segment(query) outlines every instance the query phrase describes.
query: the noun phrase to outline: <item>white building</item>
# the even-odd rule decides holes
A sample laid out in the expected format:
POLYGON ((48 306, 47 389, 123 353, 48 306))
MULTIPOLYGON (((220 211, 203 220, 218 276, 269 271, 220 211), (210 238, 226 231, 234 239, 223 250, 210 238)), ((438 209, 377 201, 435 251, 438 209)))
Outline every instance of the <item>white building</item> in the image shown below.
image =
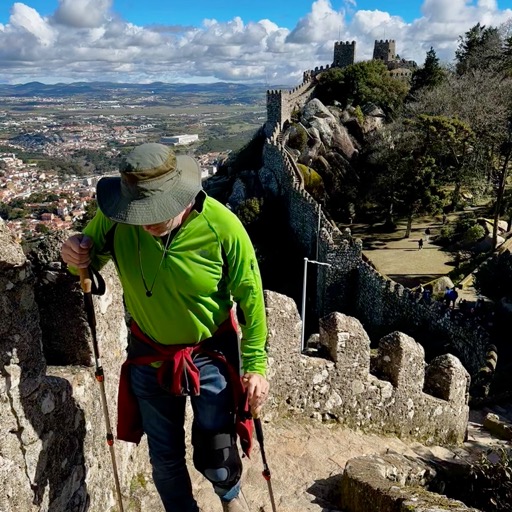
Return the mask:
POLYGON ((169 136, 165 136, 161 137, 161 144, 178 145, 183 145, 192 143, 199 140, 198 134, 182 134, 184 135, 169 136))

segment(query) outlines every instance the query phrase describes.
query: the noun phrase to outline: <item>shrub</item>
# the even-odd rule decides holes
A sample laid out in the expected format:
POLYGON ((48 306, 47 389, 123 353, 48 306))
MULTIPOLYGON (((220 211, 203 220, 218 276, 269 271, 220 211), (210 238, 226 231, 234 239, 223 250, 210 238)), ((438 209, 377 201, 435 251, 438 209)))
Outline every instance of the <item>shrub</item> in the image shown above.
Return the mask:
POLYGON ((294 124, 290 129, 290 135, 288 139, 288 146, 301 152, 306 148, 307 143, 308 139, 308 135, 305 129, 299 124, 294 124))
POLYGON ((304 187, 308 193, 310 193, 312 197, 318 201, 322 201, 324 198, 325 189, 323 180, 321 176, 313 169, 302 164, 297 164, 298 167, 304 180, 304 187))
POLYGON ((512 455, 510 449, 499 447, 494 450, 489 450, 484 454, 482 454, 480 460, 471 466, 469 492, 472 506, 488 512, 503 512, 510 511, 510 507, 512 502, 512 455), (498 460, 492 461, 493 458, 498 460))
POLYGON ((506 251, 500 255, 496 255, 479 268, 475 275, 474 286, 478 292, 492 299, 497 301, 504 297, 512 297, 512 255, 506 251))
POLYGON ((360 125, 362 126, 364 122, 364 114, 360 106, 358 105, 357 105, 354 110, 354 115, 357 119, 360 125))
POLYGON ((484 238, 486 232, 483 226, 479 225, 480 224, 475 224, 465 231, 463 238, 463 242, 466 244, 473 244, 484 238))
POLYGON ((256 222, 260 217, 262 213, 263 199, 253 197, 246 200, 241 203, 237 209, 236 213, 242 223, 246 227, 256 222))

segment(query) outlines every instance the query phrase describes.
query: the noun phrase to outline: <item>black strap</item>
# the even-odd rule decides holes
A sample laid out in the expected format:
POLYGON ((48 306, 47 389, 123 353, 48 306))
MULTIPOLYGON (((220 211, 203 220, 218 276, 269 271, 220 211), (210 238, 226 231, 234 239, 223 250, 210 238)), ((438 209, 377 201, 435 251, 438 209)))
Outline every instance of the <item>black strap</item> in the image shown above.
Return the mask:
POLYGON ((103 251, 110 253, 111 256, 117 268, 118 268, 117 260, 115 255, 114 244, 114 238, 116 230, 118 223, 115 222, 106 234, 105 237, 105 242, 104 246, 103 251))
POLYGON ((91 293, 95 295, 104 295, 106 288, 105 282, 100 273, 92 267, 90 265, 88 268, 89 277, 92 283, 91 288, 91 293))

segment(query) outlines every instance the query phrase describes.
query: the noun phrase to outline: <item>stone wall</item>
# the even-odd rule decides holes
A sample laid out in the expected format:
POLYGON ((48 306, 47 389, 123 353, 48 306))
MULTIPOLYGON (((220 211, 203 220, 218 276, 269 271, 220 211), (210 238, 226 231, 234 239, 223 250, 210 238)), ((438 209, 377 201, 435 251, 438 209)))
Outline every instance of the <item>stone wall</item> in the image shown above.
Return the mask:
POLYGON ((290 90, 271 90, 267 91, 267 121, 265 125, 265 133, 268 138, 276 127, 282 129, 286 121, 289 121, 294 110, 302 108, 313 96, 315 89, 315 83, 310 75, 305 74, 303 82, 295 88, 290 90))
MULTIPOLYGON (((54 512, 102 512, 115 506, 115 491, 110 454, 105 440, 106 432, 97 382, 91 364, 91 340, 77 280, 56 265, 38 268, 42 274, 35 275, 21 248, 0 220, 0 391, 2 411, 0 418, 1 437, 0 442, 0 511, 5 512, 32 512, 46 510, 54 512), (50 353, 56 355, 60 343, 66 359, 71 357, 75 346, 80 365, 45 366, 44 343, 50 343, 50 353), (53 309, 44 309, 46 333, 41 330, 40 303, 55 304, 53 309), (55 325, 58 336, 53 340, 50 325, 55 325), (67 339, 62 334, 61 325, 67 325, 67 339)), ((98 338, 105 372, 105 385, 112 427, 116 426, 116 403, 119 369, 125 354, 126 332, 120 287, 112 265, 102 271, 108 286, 107 295, 95 299, 98 338)), ((115 449, 123 494, 128 495, 131 481, 148 472, 147 448, 144 440, 139 447, 126 443, 115 443, 115 449)))
POLYGON ((369 328, 403 329, 407 332, 422 332, 431 340, 429 344, 436 345, 437 352, 441 344, 460 359, 468 370, 473 376, 477 373, 486 357, 486 349, 489 342, 489 334, 475 322, 456 311, 445 308, 441 302, 436 301, 426 304, 419 295, 388 279, 366 262, 361 261, 358 267, 357 294, 355 295, 357 316, 369 328))
POLYGON ((375 455, 354 458, 347 462, 341 483, 339 505, 345 512, 366 512, 370 511, 393 512, 480 512, 476 509, 467 507, 462 502, 450 499, 445 496, 431 492, 426 489, 433 482, 437 475, 435 469, 427 463, 403 455, 393 454, 388 454, 380 456, 375 455))
POLYGON ((464 441, 469 414, 468 399, 469 375, 457 358, 451 355, 440 356, 426 366, 423 347, 401 332, 391 333, 380 341, 377 355, 372 362, 372 374, 370 370, 370 340, 358 320, 339 313, 333 313, 321 320, 318 351, 307 355, 301 354, 300 347, 301 321, 294 301, 274 292, 265 292, 269 333, 269 375, 272 395, 268 415, 273 412, 306 415, 325 420, 335 420, 350 427, 379 432, 387 432, 403 438, 414 438, 426 444, 456 444, 464 441))
POLYGON ((273 195, 280 196, 285 203, 288 214, 288 223, 297 240, 301 246, 304 257, 328 263, 330 267, 320 267, 315 270, 318 276, 316 284, 316 303, 315 310, 318 316, 337 310, 342 311, 347 309, 353 297, 357 268, 361 260, 362 243, 344 234, 325 216, 320 206, 303 187, 300 180, 300 175, 294 166, 294 163, 279 141, 279 129, 275 128, 273 135, 265 143, 263 157, 264 166, 260 171, 260 179, 266 190, 273 195))
MULTIPOLYGON (((91 354, 91 340, 78 282, 54 261, 40 262, 31 265, 4 225, 0 221, 0 309, 3 320, 0 325, 0 399, 2 403, 0 451, 0 511, 5 512, 50 510, 54 512, 102 512, 115 507, 115 490, 109 449, 105 441, 106 429, 91 354), (76 347, 80 364, 45 365, 44 351, 49 342, 53 358, 62 349, 67 359, 73 362, 72 347, 76 347), (41 329, 41 310, 45 311, 45 333, 41 329), (51 325, 57 326, 58 336, 53 340, 51 325), (61 305, 44 309, 43 303, 61 305), (69 336, 63 334, 63 324, 69 336)), ((421 347, 403 335, 392 335, 381 343, 381 364, 376 366, 383 377, 379 378, 369 373, 369 341, 357 320, 337 314, 327 318, 322 325, 320 340, 329 359, 300 355, 300 320, 294 301, 266 291, 270 349, 269 379, 273 390, 268 413, 293 412, 338 420, 355 427, 383 430, 429 442, 457 442, 462 438, 466 419, 465 390, 467 375, 455 358, 446 357, 429 365, 425 374, 425 387, 421 385, 423 363, 421 347)), ((104 296, 94 298, 98 336, 110 421, 115 433, 118 378, 127 339, 121 290, 112 264, 102 270, 108 289, 104 296)), ((139 447, 116 441, 115 450, 125 507, 132 506, 131 488, 135 483, 151 478, 146 445, 144 439, 139 447)))

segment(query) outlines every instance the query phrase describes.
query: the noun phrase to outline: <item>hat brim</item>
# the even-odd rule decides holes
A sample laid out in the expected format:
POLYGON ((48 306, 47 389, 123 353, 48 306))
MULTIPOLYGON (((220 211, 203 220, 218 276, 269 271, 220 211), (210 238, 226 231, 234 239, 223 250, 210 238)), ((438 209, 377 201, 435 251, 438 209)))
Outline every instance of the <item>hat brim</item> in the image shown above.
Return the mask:
POLYGON ((126 197, 122 194, 121 177, 105 177, 99 180, 97 187, 97 205, 104 215, 116 222, 137 225, 150 225, 166 221, 177 216, 184 211, 202 189, 201 180, 201 170, 197 161, 191 157, 183 155, 177 155, 177 169, 181 171, 180 177, 170 190, 156 192, 149 196, 135 199, 126 197))

